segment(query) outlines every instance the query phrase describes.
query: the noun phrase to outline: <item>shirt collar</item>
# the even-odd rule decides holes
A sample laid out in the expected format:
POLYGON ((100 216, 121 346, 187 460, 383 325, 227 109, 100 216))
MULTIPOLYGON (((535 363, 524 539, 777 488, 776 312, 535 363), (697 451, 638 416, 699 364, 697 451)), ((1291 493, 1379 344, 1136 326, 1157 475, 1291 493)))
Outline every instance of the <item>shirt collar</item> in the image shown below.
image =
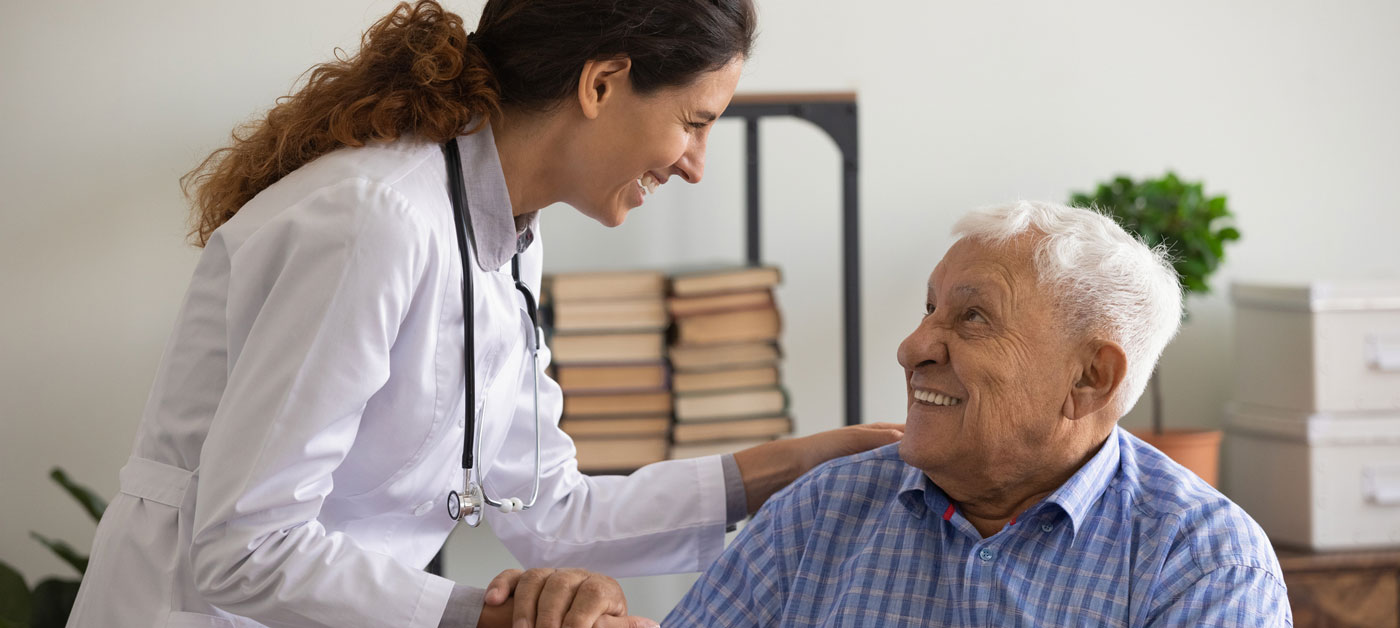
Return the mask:
MULTIPOLYGON (((1120 456, 1120 428, 1116 427, 1096 454, 1062 485, 1041 502, 1052 503, 1060 507, 1070 519, 1072 534, 1076 533, 1088 516, 1091 508, 1107 489, 1119 466, 1120 456)), ((953 503, 921 470, 911 465, 906 466, 897 497, 916 517, 923 519, 929 511, 942 517, 953 503)))
POLYGON ((457 141, 462 157, 462 171, 468 204, 470 234, 477 264, 483 271, 495 271, 533 242, 537 213, 523 231, 517 231, 509 194, 490 124, 483 124, 477 132, 457 137, 457 141))
POLYGON ((898 499, 918 518, 923 519, 928 511, 940 509, 940 504, 946 504, 951 503, 948 499, 936 485, 919 468, 906 464, 897 495, 898 499))
POLYGON ((1081 527, 1090 514, 1090 510, 1099 500, 1115 476, 1120 463, 1120 436, 1121 428, 1115 426, 1097 453, 1060 487, 1043 501, 1058 505, 1068 516, 1075 533, 1081 527))

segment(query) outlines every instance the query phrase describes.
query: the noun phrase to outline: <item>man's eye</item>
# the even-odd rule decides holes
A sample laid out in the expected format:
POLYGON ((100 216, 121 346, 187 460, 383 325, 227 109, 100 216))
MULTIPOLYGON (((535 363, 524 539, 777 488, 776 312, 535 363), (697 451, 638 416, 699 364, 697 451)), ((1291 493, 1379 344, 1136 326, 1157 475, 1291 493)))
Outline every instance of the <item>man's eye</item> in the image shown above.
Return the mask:
POLYGON ((928 316, 934 313, 936 306, 931 303, 926 303, 924 314, 924 316, 928 316))
POLYGON ((969 309, 964 313, 963 318, 964 320, 972 322, 986 322, 986 318, 977 310, 973 309, 969 309))

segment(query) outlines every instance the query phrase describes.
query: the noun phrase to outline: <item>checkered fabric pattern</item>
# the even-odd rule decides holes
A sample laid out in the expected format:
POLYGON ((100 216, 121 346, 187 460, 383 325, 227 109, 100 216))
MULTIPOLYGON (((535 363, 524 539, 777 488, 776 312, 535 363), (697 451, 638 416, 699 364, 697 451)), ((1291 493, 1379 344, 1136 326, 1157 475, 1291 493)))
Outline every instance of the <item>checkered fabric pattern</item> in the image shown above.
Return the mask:
POLYGON ((1284 584, 1273 549, 1262 530, 1238 507, 1192 473, 1124 430, 1117 428, 1093 458, 1056 491, 985 540, 942 491, 920 471, 902 462, 895 445, 827 463, 773 497, 662 623, 666 628, 764 626, 780 627, 955 626, 1002 627, 1139 626, 1275 627, 1292 625, 1284 584))

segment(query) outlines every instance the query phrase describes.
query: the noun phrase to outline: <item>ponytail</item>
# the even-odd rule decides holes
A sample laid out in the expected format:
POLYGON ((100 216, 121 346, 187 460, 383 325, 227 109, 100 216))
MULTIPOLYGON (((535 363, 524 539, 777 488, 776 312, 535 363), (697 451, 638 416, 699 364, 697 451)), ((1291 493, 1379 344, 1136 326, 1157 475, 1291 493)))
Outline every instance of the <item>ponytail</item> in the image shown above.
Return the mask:
POLYGON ((499 86, 483 53, 464 30, 462 19, 431 0, 420 0, 413 5, 403 2, 364 33, 358 53, 313 67, 303 87, 278 101, 265 117, 233 131, 231 145, 216 150, 180 179, 183 191, 192 203, 190 239, 197 246, 205 246, 212 233, 257 194, 311 160, 337 149, 393 140, 409 134, 440 143, 465 132, 475 132, 501 111, 499 86))

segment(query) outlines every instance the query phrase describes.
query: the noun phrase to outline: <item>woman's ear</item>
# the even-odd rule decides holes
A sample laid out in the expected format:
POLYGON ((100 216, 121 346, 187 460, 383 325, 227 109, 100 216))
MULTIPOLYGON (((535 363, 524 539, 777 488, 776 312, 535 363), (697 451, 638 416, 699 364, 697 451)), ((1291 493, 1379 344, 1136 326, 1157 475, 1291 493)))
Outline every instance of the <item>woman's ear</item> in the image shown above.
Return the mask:
POLYGON ((631 62, 629 58, 624 58, 586 61, 581 72, 577 94, 584 117, 594 120, 618 91, 629 79, 631 62))
POLYGON ((1121 347, 1114 342, 1100 342, 1085 358, 1079 378, 1075 381, 1066 397, 1063 413, 1066 418, 1077 420, 1098 412, 1115 399, 1126 371, 1126 356, 1121 347))

